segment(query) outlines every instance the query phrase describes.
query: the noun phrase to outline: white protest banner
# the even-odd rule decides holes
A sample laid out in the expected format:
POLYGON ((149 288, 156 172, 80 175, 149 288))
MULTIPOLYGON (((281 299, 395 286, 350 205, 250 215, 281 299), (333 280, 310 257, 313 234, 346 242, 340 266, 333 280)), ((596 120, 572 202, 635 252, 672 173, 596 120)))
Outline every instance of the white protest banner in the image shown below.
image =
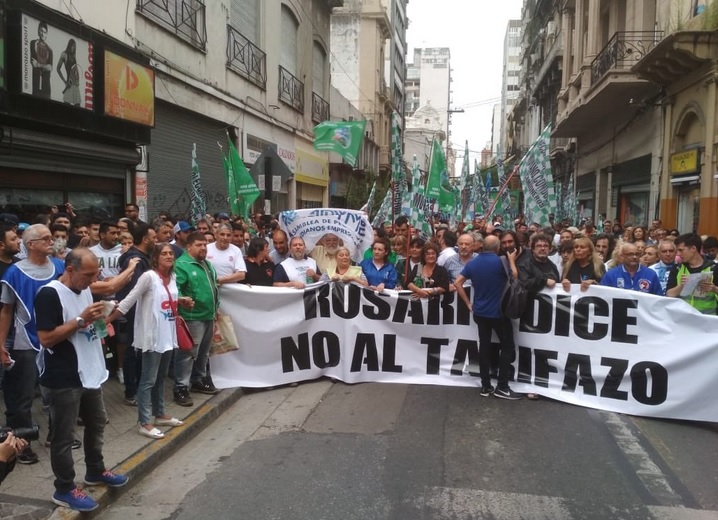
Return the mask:
MULTIPOLYGON (((221 291, 222 311, 232 316, 241 349, 211 359, 213 380, 218 388, 272 386, 329 376, 349 383, 382 382, 479 387, 478 333, 469 310, 450 293, 439 299, 416 301, 390 290, 380 294, 357 285, 322 284, 303 290, 224 285, 221 291)), ((516 350, 511 386, 517 392, 536 392, 551 398, 587 407, 644 416, 718 422, 718 317, 702 315, 681 300, 592 285, 586 293, 573 286, 570 294, 556 288, 532 298, 522 319, 514 321, 516 350)))
POLYGON ((315 209, 302 209, 281 212, 279 217, 280 227, 290 237, 300 236, 304 241, 308 253, 326 233, 332 233, 336 235, 343 241, 343 245, 349 249, 353 260, 358 262, 362 260, 364 252, 371 247, 374 239, 373 230, 366 215, 362 212, 357 210, 326 208, 319 208, 315 209))

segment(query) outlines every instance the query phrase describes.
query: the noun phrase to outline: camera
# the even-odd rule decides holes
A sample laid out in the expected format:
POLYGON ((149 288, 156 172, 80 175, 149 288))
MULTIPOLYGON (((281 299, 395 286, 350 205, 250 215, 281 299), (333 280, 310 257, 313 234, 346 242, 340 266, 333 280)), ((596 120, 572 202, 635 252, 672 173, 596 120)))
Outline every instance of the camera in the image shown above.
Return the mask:
POLYGON ((6 427, 0 428, 0 443, 5 442, 9 433, 12 433, 15 437, 23 439, 29 442, 32 441, 37 441, 39 438, 39 425, 32 425, 34 426, 16 428, 14 429, 6 427))

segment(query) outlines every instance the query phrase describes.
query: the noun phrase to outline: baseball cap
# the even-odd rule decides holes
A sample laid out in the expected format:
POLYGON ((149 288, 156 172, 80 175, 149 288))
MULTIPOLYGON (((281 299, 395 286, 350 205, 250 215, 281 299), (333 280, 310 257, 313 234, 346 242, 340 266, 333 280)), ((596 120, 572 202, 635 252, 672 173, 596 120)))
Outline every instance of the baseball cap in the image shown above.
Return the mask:
POLYGON ((218 213, 216 218, 219 220, 230 220, 230 217, 228 213, 224 212, 220 213, 218 213))
POLYGON ((577 227, 573 226, 569 227, 566 229, 571 232, 571 233, 575 235, 579 233, 579 229, 577 227))
POLYGON ((195 230, 195 228, 185 221, 179 221, 174 227, 174 231, 175 233, 184 232, 190 232, 195 230))
POLYGON ((502 233, 506 230, 505 229, 503 226, 499 225, 495 225, 494 228, 494 232, 498 232, 502 233))
POLYGON ((19 219, 15 214, 7 213, 1 213, 0 216, 0 223, 8 225, 15 225, 15 226, 19 224, 19 219))
POLYGON ((22 232, 30 226, 30 224, 25 222, 22 222, 18 224, 17 230, 18 232, 22 232))

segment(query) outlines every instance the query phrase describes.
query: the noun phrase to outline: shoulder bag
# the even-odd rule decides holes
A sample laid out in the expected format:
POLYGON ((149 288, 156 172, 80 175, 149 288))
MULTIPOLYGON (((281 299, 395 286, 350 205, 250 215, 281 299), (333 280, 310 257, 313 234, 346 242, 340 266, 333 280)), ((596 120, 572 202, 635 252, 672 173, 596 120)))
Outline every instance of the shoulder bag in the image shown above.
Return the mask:
POLYGON ((191 351, 194 346, 194 340, 187 324, 183 317, 179 316, 178 304, 174 302, 168 287, 163 280, 162 284, 167 292, 173 314, 174 314, 177 339, 177 343, 180 350, 187 351, 191 351))

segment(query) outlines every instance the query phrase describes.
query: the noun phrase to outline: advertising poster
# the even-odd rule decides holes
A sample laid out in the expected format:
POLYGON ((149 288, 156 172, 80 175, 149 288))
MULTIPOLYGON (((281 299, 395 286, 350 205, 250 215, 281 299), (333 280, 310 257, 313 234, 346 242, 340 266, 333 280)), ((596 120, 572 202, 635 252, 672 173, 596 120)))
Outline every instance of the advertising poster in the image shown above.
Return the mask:
POLYGON ((120 56, 109 51, 105 51, 105 115, 115 117, 147 126, 154 126, 155 111, 154 106, 154 70, 120 56))
POLYGON ((22 92, 37 97, 64 103, 89 110, 93 109, 93 44, 27 15, 23 13, 21 30, 22 68, 22 92))

